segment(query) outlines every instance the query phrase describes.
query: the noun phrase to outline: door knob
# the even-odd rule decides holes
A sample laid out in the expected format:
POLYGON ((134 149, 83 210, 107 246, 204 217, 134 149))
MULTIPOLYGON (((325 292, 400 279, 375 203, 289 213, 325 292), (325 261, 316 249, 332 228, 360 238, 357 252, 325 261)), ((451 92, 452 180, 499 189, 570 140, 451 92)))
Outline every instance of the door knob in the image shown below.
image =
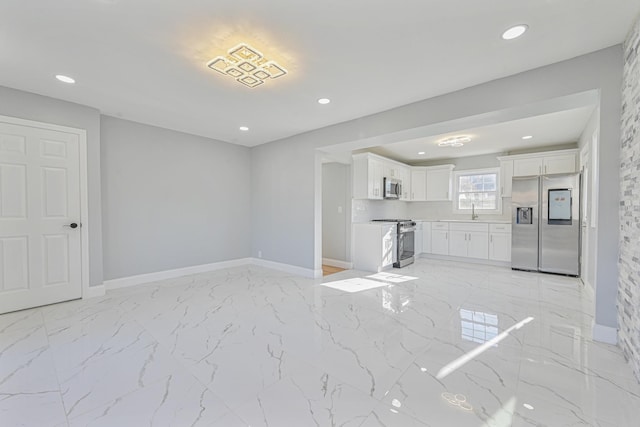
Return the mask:
POLYGON ((64 226, 67 227, 74 229, 79 227, 79 224, 74 222, 75 223, 72 223, 64 226))

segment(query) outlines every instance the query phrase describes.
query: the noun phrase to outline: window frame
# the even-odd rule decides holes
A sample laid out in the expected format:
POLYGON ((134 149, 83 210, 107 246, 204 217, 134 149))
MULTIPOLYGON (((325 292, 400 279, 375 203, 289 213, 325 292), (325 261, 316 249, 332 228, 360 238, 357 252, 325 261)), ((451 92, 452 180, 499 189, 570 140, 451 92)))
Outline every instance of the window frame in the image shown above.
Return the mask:
POLYGON ((499 167, 489 168, 454 171, 453 184, 453 214, 471 214, 472 209, 458 209, 459 197, 459 179, 463 176, 475 175, 496 174, 496 209, 476 209, 475 212, 478 215, 502 215, 502 197, 500 193, 501 182, 500 169, 499 167))

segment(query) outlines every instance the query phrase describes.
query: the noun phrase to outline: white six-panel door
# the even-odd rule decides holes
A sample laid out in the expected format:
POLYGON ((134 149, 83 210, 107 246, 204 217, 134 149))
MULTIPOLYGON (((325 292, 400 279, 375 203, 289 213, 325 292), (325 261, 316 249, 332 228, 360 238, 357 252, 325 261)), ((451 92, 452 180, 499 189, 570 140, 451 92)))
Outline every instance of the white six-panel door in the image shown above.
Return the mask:
POLYGON ((80 224, 80 165, 79 138, 77 134, 22 125, 0 122, 0 314, 13 311, 82 297, 81 261, 82 257, 80 224), (79 224, 76 228, 69 227, 73 223, 79 224))

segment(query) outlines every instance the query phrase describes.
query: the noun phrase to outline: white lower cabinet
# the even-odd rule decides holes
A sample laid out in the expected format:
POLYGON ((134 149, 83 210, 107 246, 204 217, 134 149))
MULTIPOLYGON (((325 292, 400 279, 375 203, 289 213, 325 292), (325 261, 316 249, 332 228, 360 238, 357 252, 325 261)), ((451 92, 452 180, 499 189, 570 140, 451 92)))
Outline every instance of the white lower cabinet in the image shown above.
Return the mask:
POLYGON ((449 224, 445 222, 433 222, 431 230, 431 253, 441 255, 449 255, 449 224))
POLYGON ((468 250, 467 257, 481 259, 488 259, 488 249, 489 237, 487 232, 469 232, 468 245, 468 250))
POLYGON ((432 234, 431 230, 432 224, 431 222, 422 222, 422 253, 428 254, 432 254, 432 234))
POLYGON ((487 223, 452 223, 449 228, 451 237, 449 244, 449 255, 453 256, 484 259, 488 259, 488 248, 489 238, 488 234, 489 228, 487 223))
POLYGON ((396 240, 396 223, 358 223, 353 225, 353 251, 352 256, 354 269, 379 272, 392 266, 396 256, 395 252, 396 240))
POLYGON ((490 224, 489 243, 489 259, 496 261, 511 262, 511 241, 512 237, 511 232, 511 224, 490 224))
POLYGON ((414 256, 417 256, 423 252, 423 222, 417 220, 416 225, 416 229, 414 235, 414 256))
POLYGON ((411 168, 411 176, 410 201, 426 201, 426 177, 427 173, 426 168, 411 168))
POLYGON ((449 255, 453 256, 466 257, 467 255, 467 232, 465 231, 452 230, 449 248, 449 255))

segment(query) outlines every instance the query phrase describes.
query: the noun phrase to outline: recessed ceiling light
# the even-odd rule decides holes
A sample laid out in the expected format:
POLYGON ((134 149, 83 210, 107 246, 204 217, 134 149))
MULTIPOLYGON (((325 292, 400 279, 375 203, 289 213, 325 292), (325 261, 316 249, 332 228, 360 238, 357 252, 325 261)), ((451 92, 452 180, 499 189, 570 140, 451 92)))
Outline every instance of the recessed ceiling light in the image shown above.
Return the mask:
POLYGON ((424 155, 426 153, 423 151, 417 153, 420 155, 424 155))
POLYGON ((316 101, 320 104, 324 104, 322 105, 328 104, 332 101, 331 100, 327 98, 321 98, 316 101))
POLYGON ((244 131, 248 131, 249 129, 249 127, 245 126, 241 126, 240 125, 239 130, 244 131))
POLYGON ((524 140, 528 140, 533 138, 533 136, 531 135, 525 135, 527 136, 523 136, 522 139, 524 140))
POLYGON ((524 407, 527 409, 532 410, 535 408, 531 405, 527 403, 524 403, 523 406, 524 407))
POLYGON ((75 83, 75 79, 72 78, 64 75, 58 75, 54 76, 60 81, 66 83, 71 84, 75 83))
POLYGON ((508 29, 502 34, 502 38, 505 40, 509 40, 514 39, 521 36, 522 35, 527 31, 528 27, 528 26, 524 24, 520 24, 512 27, 508 29))

